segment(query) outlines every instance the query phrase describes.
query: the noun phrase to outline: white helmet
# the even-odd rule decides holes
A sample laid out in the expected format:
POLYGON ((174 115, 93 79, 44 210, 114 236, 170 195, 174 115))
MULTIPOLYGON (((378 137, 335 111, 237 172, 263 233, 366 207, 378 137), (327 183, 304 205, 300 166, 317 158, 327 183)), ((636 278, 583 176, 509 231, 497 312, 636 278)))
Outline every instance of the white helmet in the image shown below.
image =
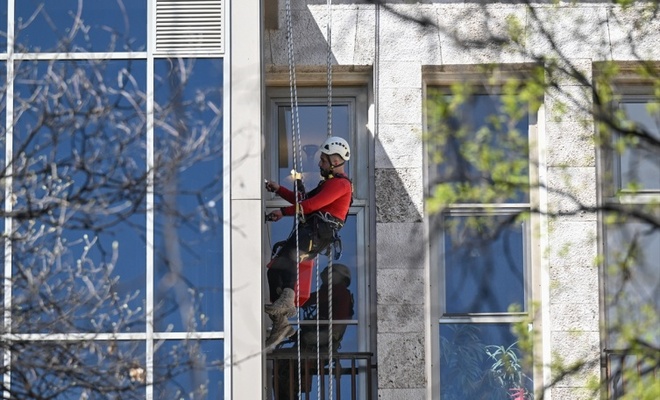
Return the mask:
POLYGON ((340 137, 331 137, 333 136, 327 138, 321 146, 320 151, 325 154, 330 155, 336 154, 340 156, 344 161, 348 161, 350 157, 350 148, 348 142, 344 139, 340 137))
MULTIPOLYGON (((345 282, 346 286, 349 286, 351 281, 351 274, 350 270, 346 265, 340 264, 333 264, 332 266, 333 284, 337 284, 343 281, 345 282)), ((328 284, 328 275, 329 267, 326 267, 321 273, 321 278, 323 283, 328 284)))

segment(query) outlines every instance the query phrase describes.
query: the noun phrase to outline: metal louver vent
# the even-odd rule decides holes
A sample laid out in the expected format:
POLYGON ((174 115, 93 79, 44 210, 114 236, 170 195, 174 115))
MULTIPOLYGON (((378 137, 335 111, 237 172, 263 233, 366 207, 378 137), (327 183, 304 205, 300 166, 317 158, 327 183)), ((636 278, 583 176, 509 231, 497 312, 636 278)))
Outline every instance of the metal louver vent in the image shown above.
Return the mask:
POLYGON ((223 0, 156 0, 156 53, 180 53, 205 52, 220 53, 224 52, 223 5, 223 0))

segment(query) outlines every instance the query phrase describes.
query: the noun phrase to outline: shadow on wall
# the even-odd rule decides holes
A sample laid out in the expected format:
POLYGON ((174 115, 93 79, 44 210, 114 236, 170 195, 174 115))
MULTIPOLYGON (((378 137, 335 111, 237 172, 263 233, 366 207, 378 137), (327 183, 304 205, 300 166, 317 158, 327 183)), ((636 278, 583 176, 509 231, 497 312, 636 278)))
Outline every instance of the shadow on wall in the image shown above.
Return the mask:
MULTIPOLYGON (((291 16, 292 20, 294 60, 296 65, 327 65, 327 52, 319 50, 327 48, 327 42, 325 36, 325 25, 319 26, 317 20, 320 18, 314 16, 305 2, 297 1, 291 1, 291 16)), ((265 16, 264 61, 264 65, 288 65, 287 27, 286 18, 285 0, 271 0, 266 2, 265 16)), ((342 27, 337 25, 342 21, 333 21, 333 30, 341 31, 342 27)), ((332 64, 338 64, 336 59, 333 55, 332 64)))

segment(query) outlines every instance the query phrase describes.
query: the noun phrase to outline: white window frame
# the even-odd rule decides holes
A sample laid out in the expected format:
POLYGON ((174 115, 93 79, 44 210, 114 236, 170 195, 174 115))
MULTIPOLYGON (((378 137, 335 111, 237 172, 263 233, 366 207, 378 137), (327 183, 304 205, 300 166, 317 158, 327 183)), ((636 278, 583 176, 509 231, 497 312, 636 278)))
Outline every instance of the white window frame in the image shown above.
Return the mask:
MULTIPOLYGON (((618 349, 612 346, 609 330, 610 325, 607 299, 608 293, 607 289, 608 269, 610 262, 608 247, 608 229, 602 207, 609 205, 616 206, 633 207, 637 205, 660 204, 660 189, 645 189, 638 192, 632 192, 622 188, 621 169, 619 165, 620 156, 614 154, 612 149, 597 147, 599 168, 598 177, 600 187, 598 224, 599 228, 599 254, 603 255, 603 262, 600 269, 601 281, 600 295, 601 311, 601 319, 604 323, 604 328, 601 332, 601 352, 604 362, 601 369, 603 379, 607 379, 608 369, 611 364, 609 357, 609 352, 618 352, 626 349, 618 349)), ((653 95, 652 82, 646 81, 625 65, 620 74, 612 83, 612 90, 618 98, 609 105, 612 112, 617 111, 622 103, 637 103, 652 100, 657 103, 658 98, 653 95)), ((606 398, 615 398, 615 388, 612 383, 608 382, 606 398)), ((660 206, 654 211, 660 216, 660 206)))
MULTIPOLYGON (((525 281, 525 312, 517 313, 463 315, 459 316, 444 316, 444 300, 445 290, 443 281, 444 267, 441 260, 434 257, 439 251, 440 243, 444 243, 444 233, 434 231, 434 226, 438 218, 444 218, 441 214, 431 216, 425 210, 426 231, 429 245, 430 327, 430 355, 431 359, 429 392, 432 398, 440 398, 441 391, 440 372, 440 324, 447 323, 487 324, 520 322, 531 315, 533 319, 528 329, 540 332, 536 336, 533 350, 535 363, 532 373, 535 389, 542 386, 543 378, 543 371, 535 366, 543 357, 542 341, 543 317, 533 312, 533 305, 542 301, 541 287, 542 239, 539 232, 543 217, 533 212, 524 225, 523 249, 525 281)), ((539 142, 539 126, 543 116, 543 106, 538 110, 529 109, 528 118, 529 163, 530 189, 528 203, 477 204, 471 203, 453 204, 445 210, 445 214, 450 216, 483 215, 484 206, 488 207, 491 216, 505 215, 521 211, 540 210, 541 192, 539 185, 544 157, 539 142)), ((423 66, 423 99, 427 99, 429 88, 444 87, 448 89, 455 83, 471 83, 488 91, 491 87, 495 92, 508 78, 524 76, 531 66, 524 65, 504 65, 489 74, 479 70, 479 66, 423 66)), ((429 145, 425 143, 424 153, 425 175, 424 183, 425 199, 431 195, 430 186, 435 173, 435 165, 429 158, 429 145)), ((424 129, 427 129, 427 116, 424 108, 424 129)))
MULTIPOLYGON (((350 178, 354 186, 354 199, 348 214, 357 218, 357 248, 363 250, 358 252, 358 261, 357 270, 365 272, 361 277, 356 298, 355 310, 357 318, 353 322, 359 326, 358 333, 359 351, 367 351, 370 347, 369 323, 370 309, 369 293, 371 270, 368 261, 370 257, 367 244, 369 229, 369 193, 368 189, 369 179, 368 167, 370 155, 368 151, 369 137, 367 133, 367 86, 333 88, 332 105, 345 105, 349 106, 350 133, 351 156, 350 161, 350 178)), ((288 87, 272 87, 267 89, 266 124, 266 161, 264 165, 264 175, 267 179, 278 180, 277 158, 272 154, 268 153, 268 149, 277 148, 271 144, 278 141, 278 111, 280 106, 290 106, 291 102, 288 87)), ((299 107, 306 105, 327 106, 327 88, 322 87, 305 87, 297 89, 299 107)), ((266 210, 289 205, 286 201, 274 195, 266 195, 266 210)), ((270 258, 270 250, 264 246, 264 257, 270 258)), ((306 187, 308 191, 314 187, 306 187)))

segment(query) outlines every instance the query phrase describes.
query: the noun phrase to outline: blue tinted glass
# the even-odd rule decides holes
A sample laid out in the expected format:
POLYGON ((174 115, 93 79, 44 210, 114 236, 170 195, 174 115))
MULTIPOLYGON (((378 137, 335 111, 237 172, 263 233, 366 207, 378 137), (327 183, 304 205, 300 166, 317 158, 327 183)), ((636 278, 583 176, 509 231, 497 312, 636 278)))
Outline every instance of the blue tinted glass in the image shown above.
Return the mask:
POLYGON ((512 394, 523 391, 525 400, 533 399, 533 385, 531 369, 522 364, 522 355, 517 345, 517 338, 511 332, 509 324, 440 324, 440 379, 442 399, 474 399, 507 400, 514 398, 512 394))
POLYGON ((147 0, 33 0, 15 1, 16 28, 16 51, 35 52, 75 52, 90 51, 94 52, 121 51, 146 51, 147 0))
POLYGON ((7 12, 8 0, 0 0, 0 53, 6 53, 7 43, 6 41, 7 37, 7 12))
POLYGON ((447 227, 444 242, 444 254, 439 255, 445 260, 445 274, 446 314, 483 313, 506 313, 511 305, 516 304, 524 311, 525 303, 525 285, 523 235, 524 230, 522 222, 504 226, 502 221, 493 217, 446 217, 447 227))
MULTIPOLYGON (((309 190, 315 188, 320 179, 318 163, 320 155, 319 147, 327 138, 327 105, 300 105, 298 109, 300 134, 300 151, 297 145, 295 156, 297 161, 298 169, 302 169, 305 187, 309 190)), ((278 178, 280 183, 286 186, 291 186, 291 171, 294 167, 294 154, 292 144, 291 107, 279 107, 279 119, 278 140, 279 144, 278 159, 278 178)), ((332 105, 332 124, 333 136, 341 137, 351 143, 350 134, 349 105, 332 105)), ((350 162, 345 165, 345 172, 350 176, 350 162)))
POLYGON ((13 304, 19 317, 11 319, 18 332, 132 331, 143 330, 144 320, 146 256, 144 236, 145 226, 145 117, 144 94, 146 83, 144 62, 115 60, 100 62, 76 61, 48 62, 25 62, 19 65, 15 82, 14 169, 13 189, 15 198, 16 230, 12 244, 14 273, 13 304))
POLYGON ((157 331, 172 329, 176 331, 219 331, 223 329, 223 232, 222 203, 223 191, 222 148, 222 61, 215 59, 200 59, 192 60, 166 59, 156 61, 155 94, 155 200, 156 204, 155 217, 155 318, 157 331))
MULTIPOLYGON (((657 151, 654 146, 650 146, 644 141, 640 141, 640 145, 628 145, 618 159, 620 172, 619 181, 620 188, 625 189, 634 184, 641 190, 651 190, 656 191, 660 190, 660 158, 657 151)), ((627 118, 639 125, 639 127, 643 129, 655 140, 660 140, 660 116, 649 114, 648 107, 651 102, 630 102, 621 104, 621 108, 625 111, 627 118)))
MULTIPOLYGON (((432 132, 432 135, 443 136, 437 149, 443 160, 438 165, 436 183, 451 183, 457 185, 467 185, 495 190, 498 194, 491 202, 527 202, 529 198, 527 187, 529 183, 528 154, 528 131, 529 119, 527 113, 515 120, 503 111, 503 95, 474 95, 461 104, 455 112, 442 121, 447 127, 445 134, 432 132), (511 168, 505 171, 503 167, 511 168)), ((460 200, 470 202, 483 201, 483 199, 466 198, 460 200)))
POLYGON ((626 224, 607 226, 606 304, 610 348, 619 349, 629 346, 631 334, 646 342, 655 345, 660 345, 660 336, 652 330, 645 328, 649 326, 660 326, 660 263, 660 232, 655 225, 631 222, 626 224))
POLYGON ((20 344, 20 351, 12 353, 11 386, 3 388, 4 394, 10 398, 33 398, 65 400, 73 399, 116 400, 120 399, 135 400, 145 398, 145 342, 115 341, 110 342, 102 341, 89 342, 85 341, 27 341, 20 344))
MULTIPOLYGON (((0 95, 0 163, 3 173, 1 174, 5 175, 6 135, 6 99, 5 97, 6 91, 2 91, 0 95)), ((6 82, 6 62, 0 62, 0 79, 4 82, 6 82)), ((4 256, 3 259, 0 263, 0 268, 3 268, 0 272, 0 279, 4 280, 4 256)), ((0 229, 3 233, 5 228, 4 218, 0 218, 0 229)), ((5 235, 2 235, 0 242, 0 246, 5 246, 5 235)), ((0 285, 0 296, 4 297, 4 285, 0 285)), ((1 6, 3 2, 0 1, 1 6)), ((2 206, 4 210, 4 204, 2 206)), ((6 2, 4 2, 5 6, 6 2)))
POLYGON ((154 356, 154 399, 161 400, 180 399, 211 400, 220 400, 224 398, 224 342, 219 340, 189 340, 185 341, 164 341, 157 349, 154 356))
MULTIPOLYGON (((359 262, 361 254, 357 241, 357 216, 349 215, 344 226, 339 232, 341 240, 341 255, 339 259, 333 259, 333 280, 341 280, 338 271, 346 267, 350 274, 350 284, 346 287, 336 287, 333 291, 333 322, 337 322, 341 326, 347 325, 336 321, 356 320, 360 318, 358 305, 360 300, 358 289, 365 278, 359 262)), ((316 306, 317 293, 327 293, 327 289, 321 291, 323 283, 322 274, 328 268, 329 260, 325 255, 320 255, 311 273, 310 280, 300 283, 300 287, 310 288, 306 295, 309 299, 300 310, 300 320, 313 320, 314 330, 316 327, 316 306)), ((286 239, 293 230, 293 218, 285 218, 279 222, 270 224, 271 233, 270 237, 275 242, 286 239)), ((346 351, 358 351, 358 344, 357 329, 346 329, 341 338, 341 347, 346 351)), ((329 304, 326 296, 318 302, 329 304)), ((327 317, 321 320, 326 321, 327 317)), ((296 319, 292 318, 292 322, 296 319)))

